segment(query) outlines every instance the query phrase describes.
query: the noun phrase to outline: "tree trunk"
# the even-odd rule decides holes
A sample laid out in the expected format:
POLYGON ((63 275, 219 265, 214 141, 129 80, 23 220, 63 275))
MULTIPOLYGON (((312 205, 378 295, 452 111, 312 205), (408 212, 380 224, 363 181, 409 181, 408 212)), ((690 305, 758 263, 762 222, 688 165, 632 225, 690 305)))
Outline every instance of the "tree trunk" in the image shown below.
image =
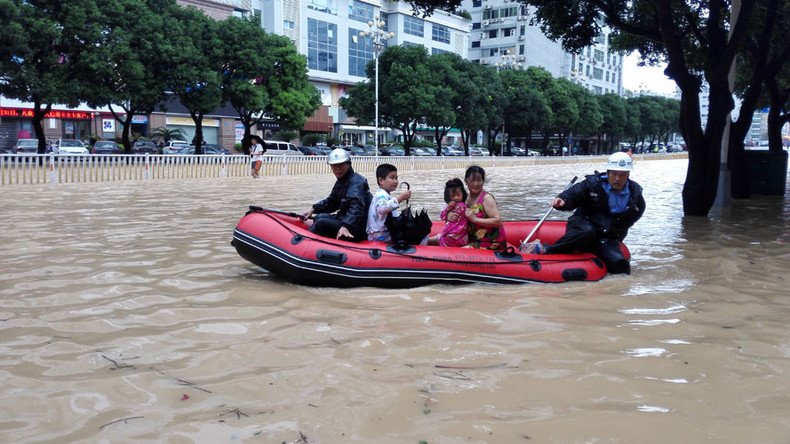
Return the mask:
POLYGON ((790 120, 790 114, 786 114, 782 116, 781 112, 790 99, 790 88, 786 88, 780 93, 776 79, 772 77, 767 82, 767 88, 769 93, 770 105, 767 122, 768 124, 768 130, 769 150, 774 151, 782 151, 782 142, 781 129, 784 124, 790 120))
POLYGON ((203 149, 203 140, 202 121, 204 116, 202 112, 195 113, 191 111, 191 115, 195 124, 195 135, 193 139, 193 143, 195 147, 195 154, 200 155, 204 154, 203 149))
POLYGON ((41 108, 42 104, 38 95, 33 95, 34 104, 32 124, 38 141, 37 154, 45 154, 47 145, 43 125, 43 120, 45 116, 51 109, 51 104, 47 104, 43 109, 41 108))

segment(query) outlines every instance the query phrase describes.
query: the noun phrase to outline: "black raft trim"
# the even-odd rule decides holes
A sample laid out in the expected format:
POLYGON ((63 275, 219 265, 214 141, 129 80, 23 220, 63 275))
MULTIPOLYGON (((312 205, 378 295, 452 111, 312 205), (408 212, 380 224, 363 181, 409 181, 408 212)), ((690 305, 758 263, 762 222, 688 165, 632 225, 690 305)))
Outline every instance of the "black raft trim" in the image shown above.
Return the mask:
POLYGON ((570 268, 562 271, 562 278, 566 281, 581 281, 586 279, 588 275, 586 270, 581 268, 570 268))
POLYGON ((325 263, 336 264, 344 264, 347 260, 347 255, 342 252, 322 249, 317 251, 316 256, 318 260, 325 263))

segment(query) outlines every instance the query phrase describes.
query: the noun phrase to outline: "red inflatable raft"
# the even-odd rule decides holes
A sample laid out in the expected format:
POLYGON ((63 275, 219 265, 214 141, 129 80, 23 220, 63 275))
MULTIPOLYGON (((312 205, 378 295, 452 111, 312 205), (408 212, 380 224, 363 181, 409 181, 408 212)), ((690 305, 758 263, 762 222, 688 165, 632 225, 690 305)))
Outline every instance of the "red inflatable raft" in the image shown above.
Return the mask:
MULTIPOLYGON (((297 214, 251 207, 250 211, 240 220, 234 232, 232 244, 243 258, 290 282, 309 286, 350 287, 364 286, 401 288, 440 283, 475 283, 517 284, 532 282, 554 283, 572 281, 596 281, 602 279, 607 273, 604 263, 593 254, 583 253, 556 255, 540 255, 522 254, 515 248, 499 251, 433 246, 411 246, 403 248, 378 242, 355 243, 317 236, 307 230, 297 214)), ((538 221, 505 221, 509 244, 518 246, 538 221)), ((545 243, 552 243, 564 234, 566 223, 562 221, 545 221, 535 236, 545 243)), ((434 222, 432 234, 438 233, 443 228, 443 222, 434 222)), ((627 258, 631 257, 625 245, 620 244, 627 258)))

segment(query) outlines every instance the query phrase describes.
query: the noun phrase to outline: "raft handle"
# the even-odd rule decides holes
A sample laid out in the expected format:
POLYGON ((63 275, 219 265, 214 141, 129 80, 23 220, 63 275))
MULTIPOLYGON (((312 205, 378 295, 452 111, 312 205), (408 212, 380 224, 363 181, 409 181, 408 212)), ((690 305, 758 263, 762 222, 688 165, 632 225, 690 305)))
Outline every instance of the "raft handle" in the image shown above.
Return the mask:
POLYGON ((347 254, 337 251, 321 249, 316 254, 317 259, 323 262, 334 264, 344 264, 347 260, 347 254))

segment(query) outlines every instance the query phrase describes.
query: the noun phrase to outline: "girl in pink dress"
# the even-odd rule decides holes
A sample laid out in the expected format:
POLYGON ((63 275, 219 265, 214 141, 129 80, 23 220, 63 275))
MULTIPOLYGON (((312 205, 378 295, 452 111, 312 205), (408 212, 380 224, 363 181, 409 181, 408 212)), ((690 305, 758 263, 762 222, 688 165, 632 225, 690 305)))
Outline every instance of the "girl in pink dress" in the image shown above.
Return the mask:
POLYGON ((445 186, 444 194, 444 198, 448 205, 440 214, 441 220, 445 221, 445 225, 441 233, 436 236, 429 238, 429 245, 438 245, 452 247, 462 247, 468 244, 468 222, 465 216, 467 206, 465 202, 467 198, 467 193, 461 180, 457 178, 448 181, 445 186), (449 220, 448 216, 453 213, 457 215, 454 221, 449 220))

